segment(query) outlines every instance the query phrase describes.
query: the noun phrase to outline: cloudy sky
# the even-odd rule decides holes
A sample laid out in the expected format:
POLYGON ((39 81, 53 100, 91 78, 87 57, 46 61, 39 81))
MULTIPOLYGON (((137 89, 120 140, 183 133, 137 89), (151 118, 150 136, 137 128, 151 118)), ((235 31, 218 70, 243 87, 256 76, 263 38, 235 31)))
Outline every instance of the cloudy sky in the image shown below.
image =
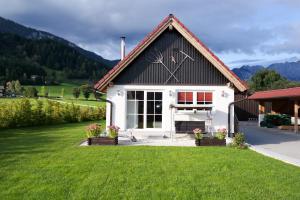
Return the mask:
POLYGON ((10 19, 28 26, 47 31, 71 41, 88 50, 93 51, 108 59, 119 59, 119 37, 125 34, 128 52, 167 15, 172 12, 179 19, 230 67, 246 64, 268 63, 268 62, 296 57, 300 58, 300 0, 252 0, 248 1, 238 0, 183 0, 83 0, 0 0, 0 16, 10 19))

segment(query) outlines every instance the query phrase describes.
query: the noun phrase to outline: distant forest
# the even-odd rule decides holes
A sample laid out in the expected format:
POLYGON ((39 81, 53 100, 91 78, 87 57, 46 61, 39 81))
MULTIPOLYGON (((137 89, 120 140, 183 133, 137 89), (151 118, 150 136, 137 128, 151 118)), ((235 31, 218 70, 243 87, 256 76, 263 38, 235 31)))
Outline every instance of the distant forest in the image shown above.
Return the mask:
POLYGON ((74 49, 66 44, 60 43, 54 40, 48 39, 42 39, 38 40, 28 39, 12 34, 0 33, 0 81, 3 82, 11 80, 18 80, 23 84, 39 84, 46 83, 50 84, 67 79, 84 79, 92 81, 100 79, 107 71, 109 67, 97 61, 84 56, 74 49))

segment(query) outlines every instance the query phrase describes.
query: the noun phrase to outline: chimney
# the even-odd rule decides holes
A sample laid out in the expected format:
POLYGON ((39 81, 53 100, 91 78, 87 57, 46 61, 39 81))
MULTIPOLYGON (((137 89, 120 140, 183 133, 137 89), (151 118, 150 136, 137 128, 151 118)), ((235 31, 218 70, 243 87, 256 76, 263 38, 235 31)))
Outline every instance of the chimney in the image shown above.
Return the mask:
POLYGON ((123 35, 121 38, 121 60, 123 60, 125 56, 125 38, 123 35))

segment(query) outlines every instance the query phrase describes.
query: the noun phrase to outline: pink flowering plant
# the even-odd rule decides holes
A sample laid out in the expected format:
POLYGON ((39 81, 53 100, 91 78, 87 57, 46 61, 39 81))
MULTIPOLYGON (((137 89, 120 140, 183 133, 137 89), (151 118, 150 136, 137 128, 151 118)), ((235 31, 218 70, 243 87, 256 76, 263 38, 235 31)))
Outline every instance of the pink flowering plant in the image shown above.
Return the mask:
POLYGON ((225 139, 225 138, 227 134, 227 129, 225 128, 222 128, 218 129, 216 134, 215 137, 221 140, 225 139))
POLYGON ((200 128, 196 128, 193 130, 194 136, 195 134, 195 139, 198 139, 199 140, 203 138, 202 130, 200 128))
POLYGON ((86 134, 88 138, 90 138, 94 137, 99 136, 103 129, 101 125, 96 123, 92 124, 91 124, 86 127, 86 134))
POLYGON ((112 125, 107 127, 108 129, 108 135, 110 138, 114 138, 118 137, 118 133, 120 128, 119 127, 115 125, 112 125))

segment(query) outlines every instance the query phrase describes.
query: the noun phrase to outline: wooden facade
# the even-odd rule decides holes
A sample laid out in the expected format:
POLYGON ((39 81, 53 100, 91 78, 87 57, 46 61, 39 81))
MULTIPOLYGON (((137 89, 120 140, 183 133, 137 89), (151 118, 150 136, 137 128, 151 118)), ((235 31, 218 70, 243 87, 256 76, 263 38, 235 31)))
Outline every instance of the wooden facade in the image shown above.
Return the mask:
POLYGON ((152 43, 131 63, 114 79, 114 84, 130 84, 153 85, 225 85, 230 81, 209 61, 194 47, 175 29, 171 30, 167 29, 152 43), (155 61, 160 55, 163 58, 162 63, 155 63, 155 61), (174 72, 175 72, 173 77, 170 72, 174 72), (186 54, 192 58, 186 58, 186 54))

